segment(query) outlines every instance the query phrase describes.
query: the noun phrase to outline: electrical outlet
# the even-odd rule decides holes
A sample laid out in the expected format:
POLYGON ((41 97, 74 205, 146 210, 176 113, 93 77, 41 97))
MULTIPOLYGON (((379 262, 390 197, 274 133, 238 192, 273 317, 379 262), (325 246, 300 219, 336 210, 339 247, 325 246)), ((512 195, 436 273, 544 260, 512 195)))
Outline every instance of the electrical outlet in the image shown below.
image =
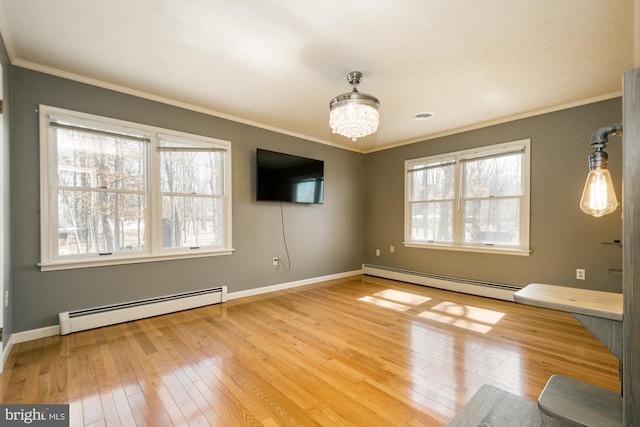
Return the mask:
POLYGON ((576 279, 581 280, 585 280, 586 276, 586 274, 585 269, 576 269, 576 279))
POLYGON ((395 248, 392 244, 390 247, 390 253, 394 253, 395 252, 395 248))
POLYGON ((376 249, 375 251, 375 255, 378 256, 380 256, 380 249, 376 249))
POLYGON ((273 258, 272 262, 273 266, 277 266, 278 264, 278 259, 277 257, 273 257, 273 258))

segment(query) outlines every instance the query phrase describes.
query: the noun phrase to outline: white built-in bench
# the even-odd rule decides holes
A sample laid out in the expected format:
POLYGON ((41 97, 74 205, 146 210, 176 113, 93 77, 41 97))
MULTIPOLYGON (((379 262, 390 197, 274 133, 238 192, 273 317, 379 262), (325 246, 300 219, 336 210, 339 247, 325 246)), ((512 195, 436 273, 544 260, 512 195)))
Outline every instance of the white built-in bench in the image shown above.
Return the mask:
MULTIPOLYGON (((547 308, 570 312, 621 361, 622 359, 622 334, 623 300, 622 294, 597 291, 542 284, 532 284, 515 293, 514 298, 516 302, 547 308)), ((610 427, 623 425, 623 400, 621 395, 606 389, 562 376, 554 375, 550 379, 538 399, 538 407, 545 413, 554 418, 577 425, 610 427)))

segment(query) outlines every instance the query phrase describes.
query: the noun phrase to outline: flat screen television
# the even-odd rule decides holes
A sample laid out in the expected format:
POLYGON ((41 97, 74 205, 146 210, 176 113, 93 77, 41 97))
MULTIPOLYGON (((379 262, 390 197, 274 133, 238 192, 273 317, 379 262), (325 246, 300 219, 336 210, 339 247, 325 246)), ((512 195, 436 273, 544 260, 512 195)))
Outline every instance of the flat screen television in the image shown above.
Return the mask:
POLYGON ((324 161, 266 150, 258 148, 256 159, 257 170, 256 177, 256 201, 272 201, 310 204, 323 204, 324 188, 324 161))

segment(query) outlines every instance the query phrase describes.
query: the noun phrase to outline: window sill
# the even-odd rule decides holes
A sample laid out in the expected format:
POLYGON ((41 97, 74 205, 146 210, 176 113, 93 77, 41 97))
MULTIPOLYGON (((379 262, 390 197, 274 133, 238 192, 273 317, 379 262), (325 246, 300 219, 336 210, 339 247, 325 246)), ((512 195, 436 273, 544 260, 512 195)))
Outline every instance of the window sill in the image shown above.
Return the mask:
POLYGON ((74 269, 94 267, 108 266, 132 264, 173 260, 199 258, 205 257, 229 255, 233 253, 234 249, 223 249, 221 250, 211 251, 196 253, 185 253, 181 254, 175 253, 163 255, 150 255, 131 257, 119 257, 111 256, 107 259, 102 259, 98 260, 94 258, 83 260, 59 260, 39 263, 40 271, 50 271, 74 269))
POLYGON ((523 249, 492 246, 466 246, 452 245, 433 243, 403 242, 403 246, 411 248, 432 249, 440 250, 465 252, 486 253, 521 256, 529 256, 532 251, 523 249))

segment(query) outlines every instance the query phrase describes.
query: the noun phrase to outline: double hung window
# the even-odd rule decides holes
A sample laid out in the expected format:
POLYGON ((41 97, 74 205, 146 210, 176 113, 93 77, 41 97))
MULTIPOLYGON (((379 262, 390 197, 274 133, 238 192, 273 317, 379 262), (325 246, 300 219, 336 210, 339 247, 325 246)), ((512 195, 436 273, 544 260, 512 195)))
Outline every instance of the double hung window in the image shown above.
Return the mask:
POLYGON ((405 245, 409 246, 459 250, 521 254, 529 254, 529 162, 530 140, 523 140, 509 143, 406 161, 405 166, 406 181, 405 222, 405 245))
POLYGON ((223 239, 225 235, 223 210, 225 182, 224 177, 219 171, 225 170, 225 149, 212 147, 202 143, 169 135, 159 135, 158 140, 159 144, 160 188, 162 211, 162 248, 179 248, 183 247, 196 248, 203 246, 219 247, 224 243, 223 239))
POLYGON ((224 141, 43 106, 40 108, 41 130, 41 268, 45 270, 140 262, 231 253, 230 142, 224 141))

